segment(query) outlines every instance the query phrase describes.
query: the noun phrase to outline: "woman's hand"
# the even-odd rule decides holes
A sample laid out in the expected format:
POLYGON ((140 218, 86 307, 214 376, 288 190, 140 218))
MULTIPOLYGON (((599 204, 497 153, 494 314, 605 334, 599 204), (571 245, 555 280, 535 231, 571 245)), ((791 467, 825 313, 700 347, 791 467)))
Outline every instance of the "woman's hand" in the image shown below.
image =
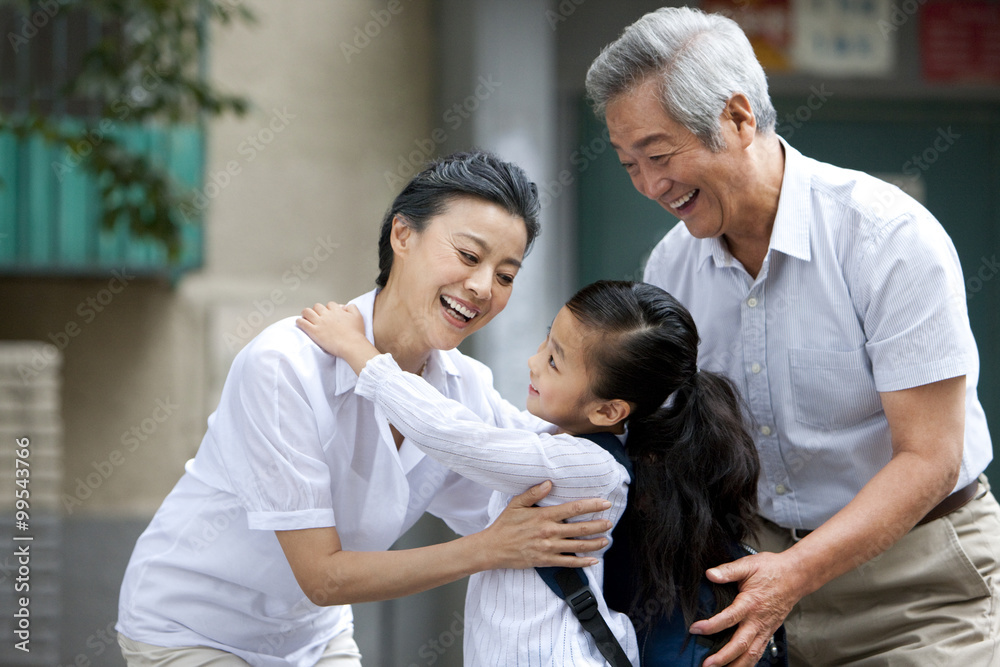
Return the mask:
POLYGON ((378 350, 366 339, 364 321, 357 307, 353 305, 341 305, 331 301, 326 305, 317 303, 311 308, 305 308, 296 323, 313 341, 329 354, 343 358, 359 374, 368 360, 378 355, 378 350))
POLYGON ((596 513, 608 509, 611 505, 610 501, 599 499, 580 500, 555 506, 533 507, 551 491, 552 483, 546 481, 513 498, 506 508, 488 528, 475 535, 483 540, 482 553, 488 560, 488 566, 483 569, 510 568, 516 569, 545 566, 580 567, 596 564, 598 559, 576 556, 575 553, 595 551, 607 545, 607 539, 602 537, 591 539, 572 539, 606 532, 612 527, 610 521, 603 519, 566 523, 565 520, 576 516, 596 513))

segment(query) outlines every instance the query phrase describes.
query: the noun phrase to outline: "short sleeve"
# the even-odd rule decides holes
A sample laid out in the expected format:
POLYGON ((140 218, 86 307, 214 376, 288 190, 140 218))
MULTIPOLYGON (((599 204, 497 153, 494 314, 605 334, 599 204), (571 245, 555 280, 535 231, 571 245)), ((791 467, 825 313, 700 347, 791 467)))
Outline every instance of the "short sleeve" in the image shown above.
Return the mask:
POLYGON ((977 353, 968 318, 963 276, 955 248, 943 228, 928 212, 903 215, 882 225, 864 247, 853 282, 859 315, 862 319, 876 387, 881 392, 900 390, 963 375, 977 373, 977 353))
POLYGON ((335 526, 329 465, 325 458, 314 411, 308 398, 301 363, 276 349, 253 347, 243 363, 234 398, 226 405, 232 412, 229 422, 233 432, 226 435, 234 439, 233 457, 226 463, 234 490, 247 513, 249 528, 265 530, 286 530, 335 526))

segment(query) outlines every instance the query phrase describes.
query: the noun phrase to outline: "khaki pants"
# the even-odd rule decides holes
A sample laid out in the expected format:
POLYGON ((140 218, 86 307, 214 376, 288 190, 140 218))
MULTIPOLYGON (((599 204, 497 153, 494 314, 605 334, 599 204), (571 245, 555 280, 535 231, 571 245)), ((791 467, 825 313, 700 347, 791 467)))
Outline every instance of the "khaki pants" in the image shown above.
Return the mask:
MULTIPOLYGON (((218 649, 201 646, 175 647, 162 647, 147 644, 133 640, 119 633, 118 640, 123 654, 129 667, 244 667, 249 664, 236 656, 218 649)), ((353 631, 348 630, 330 641, 319 661, 315 663, 316 667, 361 667, 360 653, 353 637, 353 631)))
MULTIPOLYGON (((848 665, 866 667, 994 667, 1000 665, 1000 507, 982 476, 977 497, 959 510, 910 531, 883 554, 836 579, 800 601, 786 620, 791 667, 819 667, 829 665, 848 665)), ((766 521, 758 541, 760 551, 780 552, 794 544, 788 531, 766 521)))

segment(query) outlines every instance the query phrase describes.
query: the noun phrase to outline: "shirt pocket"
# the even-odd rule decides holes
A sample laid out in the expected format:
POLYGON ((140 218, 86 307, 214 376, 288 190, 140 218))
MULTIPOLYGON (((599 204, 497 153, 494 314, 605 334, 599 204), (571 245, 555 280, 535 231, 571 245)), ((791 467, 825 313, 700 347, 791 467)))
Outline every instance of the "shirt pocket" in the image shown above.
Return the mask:
POLYGON ((880 397, 876 388, 865 347, 853 351, 817 350, 794 348, 789 350, 791 377, 796 419, 800 423, 828 430, 849 427, 881 411, 882 407, 880 397))

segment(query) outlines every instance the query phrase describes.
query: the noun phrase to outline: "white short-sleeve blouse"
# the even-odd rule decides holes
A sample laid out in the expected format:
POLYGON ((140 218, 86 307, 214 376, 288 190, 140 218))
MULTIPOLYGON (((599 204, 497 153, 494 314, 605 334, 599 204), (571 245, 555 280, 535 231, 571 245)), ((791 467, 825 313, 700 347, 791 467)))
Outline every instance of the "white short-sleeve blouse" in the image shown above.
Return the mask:
MULTIPOLYGON (((273 531, 336 526, 344 550, 387 550, 426 510, 441 517, 456 531, 465 535, 486 526, 489 490, 448 470, 405 440, 399 450, 378 426, 372 403, 354 395, 357 378, 347 363, 323 352, 288 318, 268 327, 237 354, 199 450, 138 541, 124 577, 120 597, 118 630, 132 639, 159 646, 204 645, 228 651, 257 666, 312 665, 332 638, 353 625, 350 606, 317 607, 302 593, 273 531)), ((492 389, 492 375, 486 367, 454 350, 432 353, 424 377, 444 395, 461 402, 491 424, 520 414, 492 389)), ((365 320, 370 341, 375 291, 354 300, 365 320)))

